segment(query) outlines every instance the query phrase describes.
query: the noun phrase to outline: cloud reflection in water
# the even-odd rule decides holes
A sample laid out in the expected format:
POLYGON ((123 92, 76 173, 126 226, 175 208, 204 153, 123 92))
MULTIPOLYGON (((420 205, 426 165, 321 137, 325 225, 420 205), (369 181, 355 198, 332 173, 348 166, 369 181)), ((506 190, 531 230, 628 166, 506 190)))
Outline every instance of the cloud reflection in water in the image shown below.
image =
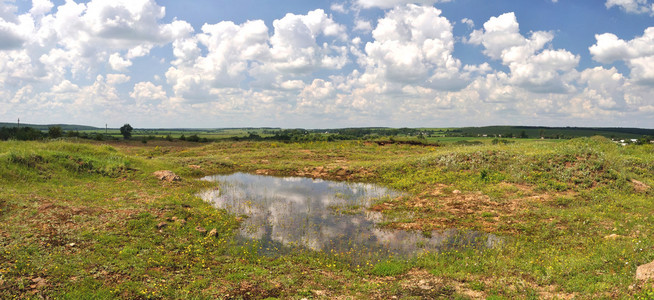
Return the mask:
POLYGON ((380 229, 374 225, 384 220, 380 213, 364 210, 376 200, 385 197, 398 197, 400 193, 373 184, 339 182, 297 177, 276 177, 237 173, 230 175, 207 176, 203 180, 220 182, 220 189, 207 190, 199 195, 205 200, 212 203, 215 207, 227 210, 235 214, 248 216, 241 226, 240 233, 243 237, 260 241, 262 248, 272 248, 278 245, 303 247, 318 251, 341 253, 383 253, 390 255, 410 256, 421 252, 442 250, 465 247, 492 247, 501 241, 497 236, 470 231, 461 231, 454 229, 443 231, 434 231, 430 235, 414 232, 380 229))

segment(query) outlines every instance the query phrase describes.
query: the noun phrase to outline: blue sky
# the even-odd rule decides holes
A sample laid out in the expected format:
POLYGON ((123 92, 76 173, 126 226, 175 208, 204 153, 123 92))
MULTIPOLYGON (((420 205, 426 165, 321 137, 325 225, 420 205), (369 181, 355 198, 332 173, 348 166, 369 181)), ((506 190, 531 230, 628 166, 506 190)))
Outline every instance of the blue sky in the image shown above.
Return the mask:
POLYGON ((650 0, 551 0, 515 1, 453 0, 231 1, 123 0, 101 1, 0 0, 0 121, 47 124, 70 123, 118 127, 127 122, 136 127, 256 127, 260 126, 322 128, 361 126, 428 127, 510 125, 654 127, 654 22, 654 2, 650 0))

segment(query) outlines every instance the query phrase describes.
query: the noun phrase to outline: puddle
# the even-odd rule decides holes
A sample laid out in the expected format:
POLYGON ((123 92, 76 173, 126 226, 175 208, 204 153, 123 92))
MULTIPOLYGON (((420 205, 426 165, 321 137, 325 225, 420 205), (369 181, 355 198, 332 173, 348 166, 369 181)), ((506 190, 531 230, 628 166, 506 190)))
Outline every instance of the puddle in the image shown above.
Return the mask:
POLYGON ((442 231, 434 231, 428 234, 398 230, 382 229, 375 225, 384 220, 381 213, 365 210, 373 203, 383 197, 399 197, 401 193, 371 184, 341 182, 295 177, 276 177, 237 173, 230 175, 206 176, 203 180, 219 182, 219 188, 203 192, 198 195, 218 208, 225 209, 235 214, 249 216, 243 221, 239 234, 244 239, 258 241, 260 253, 273 255, 297 248, 308 249, 341 255, 356 256, 358 261, 394 256, 409 257, 420 253, 442 251, 467 247, 483 248, 492 247, 502 241, 497 236, 471 231, 450 230, 442 231))

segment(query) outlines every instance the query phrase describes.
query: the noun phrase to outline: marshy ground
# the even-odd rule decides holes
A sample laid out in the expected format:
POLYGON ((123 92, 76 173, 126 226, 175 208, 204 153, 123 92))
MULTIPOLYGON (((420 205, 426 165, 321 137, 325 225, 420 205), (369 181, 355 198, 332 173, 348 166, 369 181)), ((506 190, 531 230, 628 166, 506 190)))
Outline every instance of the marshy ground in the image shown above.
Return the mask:
POLYGON ((637 266, 654 261, 654 148, 650 145, 621 147, 604 138, 582 138, 565 141, 530 140, 507 144, 458 145, 444 144, 437 146, 368 143, 360 141, 300 143, 250 142, 224 142, 209 144, 155 141, 149 143, 69 141, 0 143, 0 298, 224 298, 228 299, 303 298, 374 298, 378 299, 485 298, 654 298, 654 281, 638 281, 635 276, 637 266), (196 196, 198 192, 218 186, 214 183, 196 180, 202 176, 235 172, 374 183, 406 193, 402 197, 384 198, 367 209, 384 214, 382 227, 418 231, 427 235, 436 230, 459 229, 474 230, 501 236, 507 241, 499 249, 461 249, 427 254, 409 259, 396 258, 354 266, 344 255, 299 250, 276 257, 258 255, 256 245, 245 245, 232 239, 243 218, 213 207, 196 196), (173 170, 182 181, 161 181, 151 174, 159 170, 173 170))

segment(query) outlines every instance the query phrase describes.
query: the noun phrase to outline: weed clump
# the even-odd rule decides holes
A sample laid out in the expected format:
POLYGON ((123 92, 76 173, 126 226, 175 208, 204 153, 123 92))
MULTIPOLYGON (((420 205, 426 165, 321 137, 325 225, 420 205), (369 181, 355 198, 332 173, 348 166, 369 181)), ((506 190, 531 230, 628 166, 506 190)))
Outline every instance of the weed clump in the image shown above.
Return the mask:
POLYGON ((372 268, 371 273, 377 276, 395 276, 403 274, 407 272, 409 268, 406 262, 394 261, 385 261, 377 264, 372 268))

